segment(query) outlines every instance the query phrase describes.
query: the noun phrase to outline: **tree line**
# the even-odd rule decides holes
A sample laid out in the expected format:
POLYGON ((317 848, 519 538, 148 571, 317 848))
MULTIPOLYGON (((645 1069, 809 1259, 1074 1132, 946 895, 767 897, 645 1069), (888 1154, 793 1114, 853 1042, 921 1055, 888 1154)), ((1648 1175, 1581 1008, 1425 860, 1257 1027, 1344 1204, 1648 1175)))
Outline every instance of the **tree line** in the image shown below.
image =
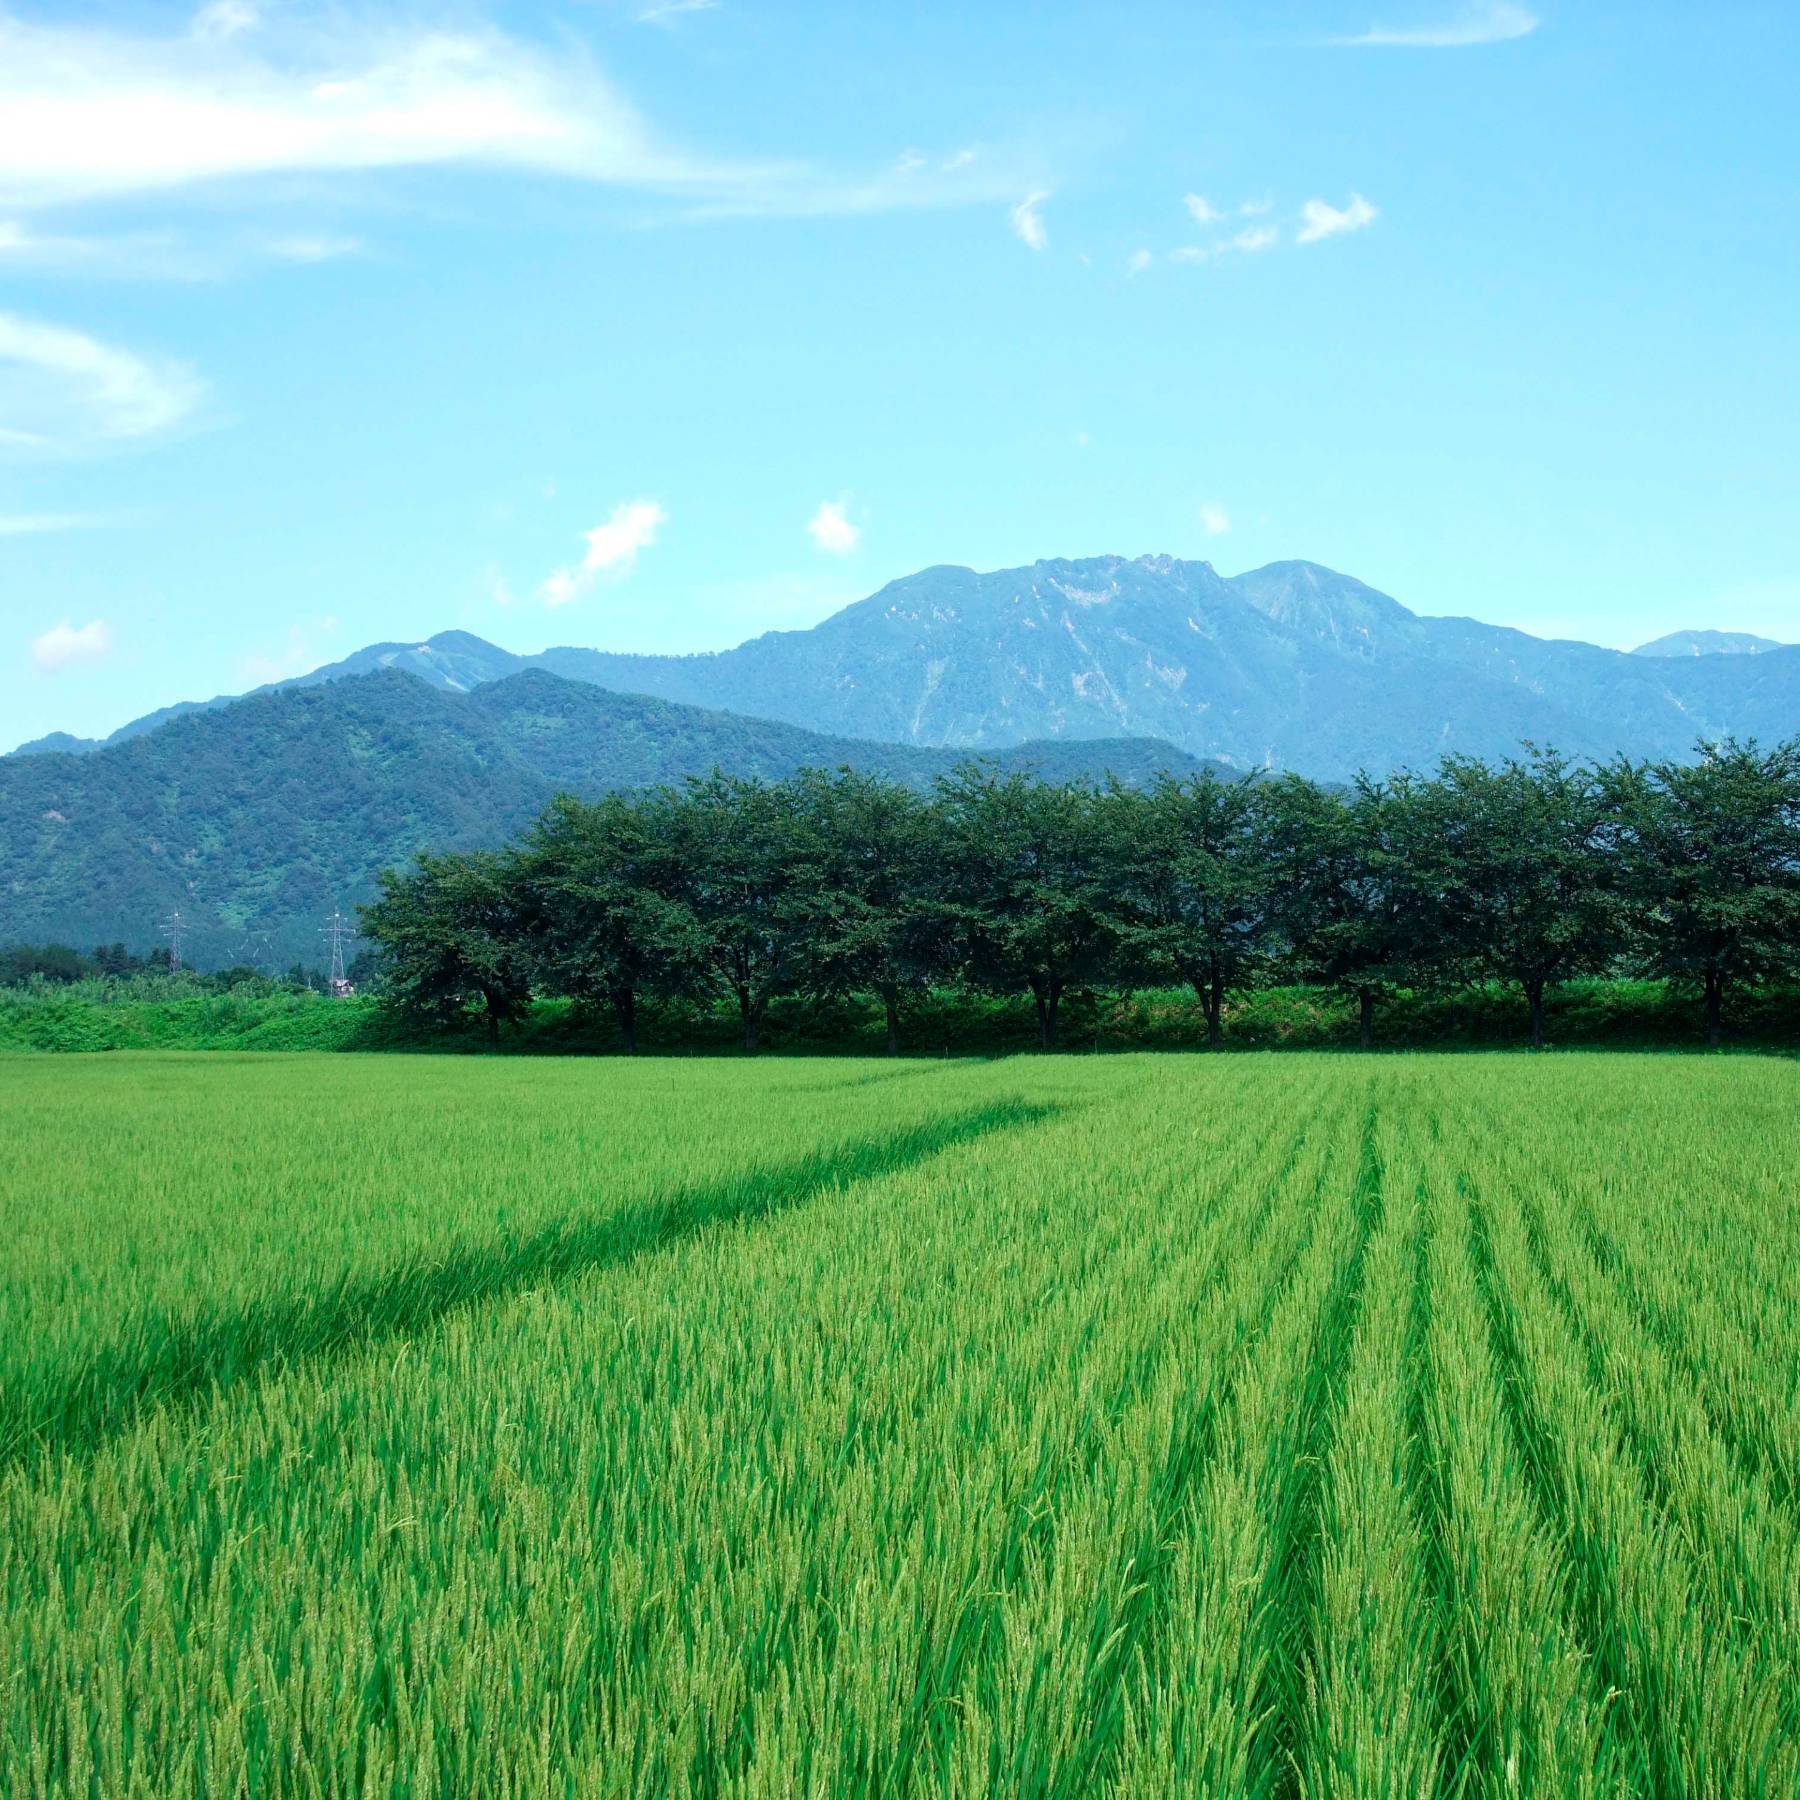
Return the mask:
POLYGON ((1033 998, 1043 1047, 1055 1048, 1062 1000, 1073 991, 1180 983, 1194 991, 1216 1045, 1232 997, 1273 982, 1320 984, 1348 998, 1368 1046, 1383 996, 1489 980, 1512 985, 1528 1003, 1534 1044, 1543 1045, 1546 994, 1574 976, 1629 972, 1659 975, 1703 995, 1708 1042, 1721 1041, 1734 991, 1800 970, 1800 739, 1771 750, 1733 741, 1701 746, 1695 762, 1579 763, 1535 747, 1497 765, 1452 754, 1434 772, 1328 787, 1294 775, 1164 777, 1143 788, 1046 782, 972 763, 924 792, 855 771, 811 771, 778 783, 721 774, 632 796, 554 800, 521 842, 505 850, 421 855, 410 870, 385 872, 362 926, 379 951, 388 1001, 420 1019, 449 1023, 478 1008, 493 1039, 540 994, 611 1008, 632 1051, 643 1001, 683 998, 735 1004, 747 1051, 777 996, 873 996, 885 1006, 889 1050, 900 1047, 909 1001, 936 984, 1033 998))

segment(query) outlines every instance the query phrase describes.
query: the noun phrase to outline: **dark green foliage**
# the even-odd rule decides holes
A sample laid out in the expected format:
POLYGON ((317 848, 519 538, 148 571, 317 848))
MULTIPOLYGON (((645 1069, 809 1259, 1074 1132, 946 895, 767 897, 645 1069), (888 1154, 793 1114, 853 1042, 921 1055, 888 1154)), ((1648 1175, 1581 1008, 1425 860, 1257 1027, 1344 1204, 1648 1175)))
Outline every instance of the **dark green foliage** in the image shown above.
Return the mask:
POLYGON ((537 978, 551 990, 582 1002, 603 1002, 615 1011, 625 1049, 635 1052, 638 1003, 643 996, 679 992, 701 968, 705 948, 692 911, 675 894, 683 850, 675 834, 681 816, 667 794, 634 805, 612 795, 590 805, 565 795, 555 800, 527 839, 522 856, 523 897, 537 978))
POLYGON ((1794 925, 1800 914, 1800 752, 1724 745, 1698 765, 1598 771, 1537 750, 1497 767, 1449 757, 1435 778, 1362 779, 1346 793, 1287 776, 1274 779, 1165 778, 1144 791, 1042 781, 974 764, 941 781, 929 801, 881 778, 847 771, 773 782, 716 775, 634 801, 557 802, 514 858, 427 859, 370 913, 370 933, 389 953, 395 1009, 451 1021, 481 986, 474 976, 508 951, 510 986, 615 1007, 627 1048, 635 1048, 638 997, 732 1005, 745 1050, 755 1050, 773 1002, 794 995, 822 1005, 866 995, 881 1002, 890 1052, 898 1047, 901 998, 947 983, 994 996, 1031 995, 1042 1049, 1056 1047, 1067 999, 1087 1009, 1099 1043, 1110 989, 1180 980, 1197 995, 1210 1045, 1223 1041, 1232 998, 1260 983, 1297 980, 1337 994, 1354 1009, 1359 1043, 1370 1047, 1377 1003, 1429 998, 1490 981, 1517 984, 1536 1046, 1546 1043, 1549 996, 1559 983, 1620 968, 1625 947, 1640 944, 1659 974, 1702 986, 1714 1044, 1727 985, 1792 970, 1794 925), (467 870, 480 895, 475 949, 467 943, 449 870, 467 870))
POLYGON ((1626 885, 1606 854, 1611 814, 1605 784, 1593 769, 1573 764, 1553 753, 1533 750, 1527 760, 1510 759, 1496 769, 1469 757, 1446 758, 1437 781, 1422 791, 1416 859, 1436 922, 1453 953, 1478 973, 1518 983, 1531 1009, 1534 1042, 1543 1044, 1545 991, 1570 976, 1604 971, 1619 950, 1626 885))
POLYGON ((690 914, 700 988, 724 994, 737 1008, 745 1050, 756 1050, 760 1024, 772 999, 801 985, 825 923, 824 846, 795 785, 715 775, 689 783, 673 819, 673 898, 690 914))
POLYGON ((1268 797, 1268 855, 1275 919, 1293 972, 1343 992, 1357 1004, 1360 1042, 1366 1049, 1371 1042, 1375 1006, 1384 994, 1428 982, 1443 973, 1448 943, 1426 914, 1426 890, 1420 879, 1420 784, 1403 775, 1388 783, 1361 778, 1347 796, 1291 776, 1274 783, 1268 797))
POLYGON ((1710 1042, 1720 1041, 1727 995, 1742 983, 1795 969, 1800 949, 1800 739, 1768 752, 1732 741, 1709 747, 1698 763, 1613 764, 1608 773, 1620 881, 1632 900, 1630 926, 1650 966, 1663 975, 1699 986, 1704 996, 1710 1042))
POLYGON ((1071 986, 1104 980, 1117 937, 1112 817, 1106 797, 1077 784, 1051 785, 978 767, 967 769, 941 786, 938 801, 945 890, 954 914, 957 959, 967 979, 996 993, 1030 990, 1036 1007, 1042 1048, 1056 1047, 1062 999, 1071 986))
POLYGON ((534 968, 526 885, 519 860, 488 851, 436 856, 422 855, 411 873, 382 872, 380 899, 362 909, 363 930, 382 952, 387 1000, 396 1010, 426 1023, 450 1024, 478 1001, 491 1043, 497 1044, 501 1026, 524 1011, 530 1000, 534 968))
POLYGON ((1145 791, 1115 793, 1109 802, 1118 868, 1119 938, 1125 961, 1152 978, 1186 982, 1201 1002, 1212 1045, 1221 1040, 1223 1009, 1227 996, 1259 979, 1272 962, 1277 901, 1269 826, 1274 790, 1253 778, 1223 779, 1210 770, 1190 779, 1162 778, 1145 791))
POLYGON ((820 998, 872 993, 882 1002, 889 1054, 899 1051, 902 1001, 921 994, 950 961, 956 913, 943 892, 941 851, 934 813, 921 796, 890 782, 844 769, 833 775, 811 770, 798 777, 798 798, 818 853, 818 895, 809 954, 809 990, 820 998))

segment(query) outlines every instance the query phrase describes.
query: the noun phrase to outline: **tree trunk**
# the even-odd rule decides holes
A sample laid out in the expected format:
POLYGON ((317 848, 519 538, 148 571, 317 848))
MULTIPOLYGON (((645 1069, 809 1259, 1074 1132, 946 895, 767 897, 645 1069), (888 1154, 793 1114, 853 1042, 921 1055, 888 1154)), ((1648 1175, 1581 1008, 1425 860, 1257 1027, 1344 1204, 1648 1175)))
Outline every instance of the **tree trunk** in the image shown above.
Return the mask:
POLYGON ((1540 980, 1524 983, 1530 1011, 1533 1047, 1540 1050, 1545 1047, 1544 1016, 1544 1000, 1545 984, 1540 980))
POLYGON ((1211 980, 1201 998, 1207 1025, 1207 1040, 1210 1048, 1218 1048, 1222 1041, 1222 1008, 1224 989, 1223 979, 1215 975, 1211 980))
POLYGON ((1723 979, 1717 970, 1708 970, 1705 977, 1705 1002, 1708 1042, 1710 1048, 1717 1048, 1721 1044, 1723 1027, 1722 1012, 1723 979))
POLYGON ((899 1044, 899 1008, 897 988, 892 984, 887 984, 882 989, 886 1016, 887 1052, 890 1056, 898 1054, 899 1044))
POLYGON ((1359 1045, 1362 1050, 1372 1049, 1375 996, 1372 990, 1364 989, 1359 991, 1359 1045))
POLYGON ((1045 1050, 1056 1050, 1058 1041, 1058 1014, 1061 992, 1061 984, 1053 981, 1048 985, 1045 999, 1040 1008, 1041 1028, 1041 1047, 1045 1050))
POLYGON ((500 1019, 490 999, 486 1004, 486 1021, 490 1049, 497 1051, 499 1046, 500 1019))
POLYGON ((637 1019, 635 991, 628 986, 619 990, 613 997, 626 1055, 637 1054, 637 1019))
POLYGON ((749 988, 739 988, 738 994, 743 1033, 743 1048, 746 1053, 755 1053, 758 1046, 758 1029, 761 1009, 753 1002, 749 988))

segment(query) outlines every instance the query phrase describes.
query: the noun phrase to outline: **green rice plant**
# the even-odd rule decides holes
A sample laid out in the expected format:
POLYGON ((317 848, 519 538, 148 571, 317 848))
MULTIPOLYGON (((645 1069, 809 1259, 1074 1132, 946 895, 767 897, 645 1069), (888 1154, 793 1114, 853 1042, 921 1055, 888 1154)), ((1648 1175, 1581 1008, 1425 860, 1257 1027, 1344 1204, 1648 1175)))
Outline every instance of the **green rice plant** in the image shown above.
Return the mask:
POLYGON ((1124 1056, 930 1064, 126 1055, 0 1064, 0 1795, 37 1796, 1039 1795, 1782 1796, 1798 1792, 1791 1385, 1800 1354, 1799 1067, 1760 1060, 1124 1056))

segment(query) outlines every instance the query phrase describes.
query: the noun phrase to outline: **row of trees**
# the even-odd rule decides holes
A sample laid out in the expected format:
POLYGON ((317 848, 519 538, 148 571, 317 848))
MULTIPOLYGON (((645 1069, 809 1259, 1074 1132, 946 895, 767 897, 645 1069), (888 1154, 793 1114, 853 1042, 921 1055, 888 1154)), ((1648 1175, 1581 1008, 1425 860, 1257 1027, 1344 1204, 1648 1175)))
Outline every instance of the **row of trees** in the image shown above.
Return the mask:
POLYGON ((629 1048, 645 998, 729 998, 752 1050, 770 1002, 784 994, 879 996, 897 1048, 909 997, 940 982, 1033 996, 1044 1047, 1055 1046, 1063 996, 1079 988, 1181 982, 1194 990, 1215 1043, 1231 996, 1275 980, 1326 984, 1355 1004, 1365 1045, 1384 994, 1483 980, 1514 983, 1529 1004, 1534 1042, 1543 1043, 1546 993, 1567 978, 1628 968, 1662 975, 1703 993, 1709 1040, 1718 1043, 1734 988, 1796 971, 1800 941, 1800 740, 1771 751, 1733 742, 1704 747, 1695 763, 1579 764, 1537 749, 1497 766, 1453 755, 1434 774, 1327 788, 1295 776, 1164 779, 1143 790, 1047 784, 973 764, 924 795, 874 776, 811 771, 782 784, 717 775, 639 796, 556 800, 521 844, 507 851, 423 856, 411 871, 386 873, 363 927, 381 952, 389 999, 417 1015, 448 1021, 479 1004, 494 1035, 541 993, 613 1007, 629 1048))

